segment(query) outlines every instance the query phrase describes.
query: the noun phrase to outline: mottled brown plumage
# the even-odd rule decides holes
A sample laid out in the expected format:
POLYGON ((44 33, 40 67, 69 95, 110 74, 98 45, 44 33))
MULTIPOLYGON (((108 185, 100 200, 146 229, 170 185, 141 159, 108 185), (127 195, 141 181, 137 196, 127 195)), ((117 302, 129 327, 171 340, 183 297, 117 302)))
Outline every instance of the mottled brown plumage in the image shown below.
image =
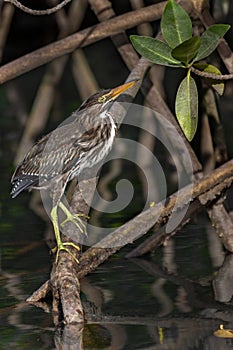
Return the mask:
POLYGON ((94 166, 95 162, 94 156, 90 160, 90 152, 98 153, 101 147, 107 148, 110 133, 113 127, 115 133, 116 125, 111 120, 111 116, 107 116, 103 120, 99 119, 94 116, 93 106, 87 108, 84 113, 76 111, 73 115, 75 120, 58 128, 41 139, 34 145, 17 168, 12 179, 13 184, 12 197, 16 197, 22 190, 29 188, 49 188, 55 181, 59 181, 61 177, 67 175, 67 181, 71 180, 74 176, 79 174, 86 167, 90 166, 92 161, 94 166))
POLYGON ((135 80, 110 90, 102 90, 89 97, 80 107, 79 109, 72 114, 73 120, 66 124, 59 127, 52 132, 43 137, 35 144, 15 170, 11 181, 13 186, 10 196, 15 197, 24 190, 33 188, 40 189, 50 189, 52 194, 53 204, 51 215, 58 247, 58 253, 60 249, 67 250, 61 241, 57 219, 57 208, 64 193, 67 183, 86 169, 92 167, 103 159, 111 149, 117 129, 117 124, 109 110, 112 101, 129 88, 135 84, 135 80))
POLYGON ((92 166, 99 162, 110 151, 117 127, 116 123, 110 113, 106 112, 109 108, 109 103, 129 87, 133 85, 128 83, 120 87, 110 90, 102 90, 89 97, 80 107, 78 110, 73 113, 73 121, 56 129, 42 138, 35 144, 15 170, 11 180, 13 185, 11 195, 14 199, 22 190, 33 188, 48 188, 54 185, 63 178, 68 182, 73 178, 81 173, 84 169, 92 166))

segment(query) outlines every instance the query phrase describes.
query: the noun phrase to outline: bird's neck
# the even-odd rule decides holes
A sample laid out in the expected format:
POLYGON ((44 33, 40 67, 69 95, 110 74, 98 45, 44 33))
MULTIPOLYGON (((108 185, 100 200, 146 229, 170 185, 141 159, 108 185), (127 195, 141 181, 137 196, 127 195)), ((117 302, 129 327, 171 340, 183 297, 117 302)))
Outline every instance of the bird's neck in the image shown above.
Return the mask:
POLYGON ((106 111, 105 114, 105 118, 109 120, 108 121, 114 129, 117 129, 117 125, 112 116, 110 112, 106 111))
POLYGON ((113 135, 115 136, 117 129, 118 129, 117 124, 109 111, 105 109, 105 110, 100 111, 99 114, 94 113, 94 110, 92 113, 91 109, 88 114, 89 115, 83 115, 81 121, 80 121, 83 128, 87 131, 95 130, 95 133, 99 133, 98 132, 102 133, 101 130, 107 130, 107 133, 105 134, 106 138, 108 138, 113 135))

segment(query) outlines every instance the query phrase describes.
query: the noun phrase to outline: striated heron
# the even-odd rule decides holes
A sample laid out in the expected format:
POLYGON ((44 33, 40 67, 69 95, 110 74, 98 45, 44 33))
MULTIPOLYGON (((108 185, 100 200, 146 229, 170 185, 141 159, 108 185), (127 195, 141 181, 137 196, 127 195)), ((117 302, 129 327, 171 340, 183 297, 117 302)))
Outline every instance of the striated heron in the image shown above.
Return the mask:
POLYGON ((58 206, 62 210, 67 217, 65 221, 71 221, 79 225, 84 225, 79 217, 83 214, 72 214, 61 201, 61 199, 64 193, 67 183, 86 169, 91 167, 100 162, 108 153, 112 146, 117 129, 117 123, 114 117, 109 111, 112 102, 125 91, 134 85, 137 81, 132 81, 112 89, 102 90, 92 95, 82 104, 78 110, 73 113, 74 121, 59 128, 41 138, 30 150, 16 169, 12 177, 11 182, 13 187, 11 193, 13 199, 22 191, 28 189, 50 189, 53 203, 52 206, 51 215, 57 246, 56 262, 57 261, 60 250, 65 250, 72 255, 67 246, 72 246, 79 250, 79 247, 72 242, 62 242, 60 235, 58 219, 58 206))

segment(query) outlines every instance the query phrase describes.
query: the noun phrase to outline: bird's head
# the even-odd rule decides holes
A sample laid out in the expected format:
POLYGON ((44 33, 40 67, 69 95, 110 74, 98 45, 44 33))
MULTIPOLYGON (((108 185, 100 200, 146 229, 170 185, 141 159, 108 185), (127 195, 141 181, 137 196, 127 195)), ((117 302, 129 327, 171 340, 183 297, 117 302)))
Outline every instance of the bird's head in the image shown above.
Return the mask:
POLYGON ((84 109, 88 108, 92 106, 99 106, 100 110, 105 109, 105 106, 117 99, 123 93, 135 84, 138 80, 133 80, 135 81, 128 82, 122 85, 116 87, 112 89, 104 89, 97 92, 92 95, 85 101, 83 103, 80 107, 79 110, 80 111, 84 109))

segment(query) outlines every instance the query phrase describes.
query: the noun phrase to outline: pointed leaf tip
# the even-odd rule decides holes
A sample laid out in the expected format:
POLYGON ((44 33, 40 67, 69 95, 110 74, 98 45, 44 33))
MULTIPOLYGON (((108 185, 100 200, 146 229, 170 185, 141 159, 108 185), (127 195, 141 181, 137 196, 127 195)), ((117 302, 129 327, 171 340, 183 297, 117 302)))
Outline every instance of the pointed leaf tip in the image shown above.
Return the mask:
POLYGON ((143 56, 153 63, 172 67, 176 67, 181 65, 181 62, 175 59, 171 54, 171 48, 165 43, 156 39, 150 37, 142 36, 132 35, 131 34, 130 39, 136 51, 143 56))
POLYGON ((186 11, 179 5, 173 0, 169 0, 165 7, 162 17, 161 22, 161 28, 164 38, 170 47, 174 48, 186 40, 190 39, 192 35, 192 23, 190 18, 186 11))
POLYGON ((221 24, 216 24, 207 28, 207 30, 201 35, 200 40, 201 40, 200 45, 195 61, 198 61, 203 59, 209 56, 217 47, 221 39, 226 33, 229 29, 231 25, 221 24))

